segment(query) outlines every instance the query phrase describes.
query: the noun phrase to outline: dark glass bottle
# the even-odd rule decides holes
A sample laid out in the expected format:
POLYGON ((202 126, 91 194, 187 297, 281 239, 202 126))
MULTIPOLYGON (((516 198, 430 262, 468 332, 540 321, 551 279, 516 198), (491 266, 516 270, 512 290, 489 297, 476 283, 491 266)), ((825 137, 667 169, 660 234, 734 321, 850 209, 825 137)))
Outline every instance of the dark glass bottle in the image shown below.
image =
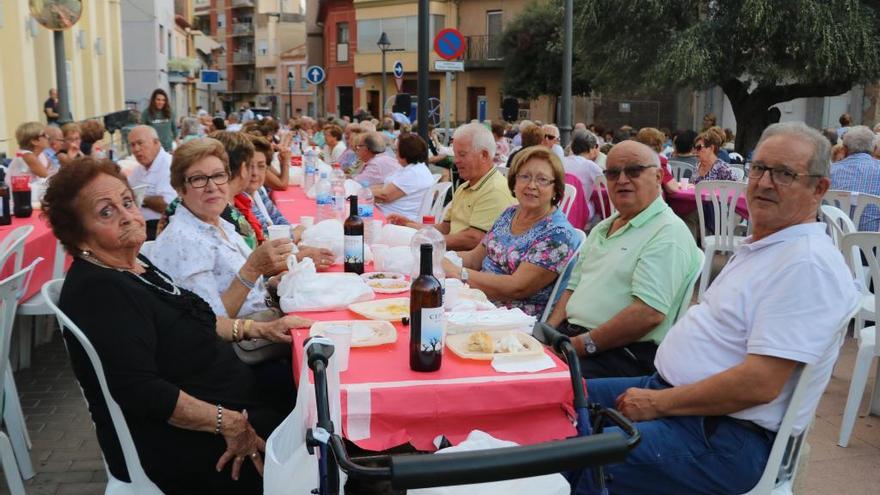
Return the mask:
POLYGON ((433 273, 433 245, 425 243, 420 245, 420 275, 412 281, 410 296, 410 368, 414 371, 430 372, 437 370, 441 367, 444 336, 444 316, 442 300, 442 286, 433 273))
POLYGON ((344 271, 353 273, 362 274, 364 271, 364 222, 358 214, 358 204, 356 194, 349 197, 350 205, 350 213, 344 223, 344 271))
POLYGON ((10 192, 8 187, 5 183, 5 171, 0 168, 0 225, 11 225, 10 197, 10 192))

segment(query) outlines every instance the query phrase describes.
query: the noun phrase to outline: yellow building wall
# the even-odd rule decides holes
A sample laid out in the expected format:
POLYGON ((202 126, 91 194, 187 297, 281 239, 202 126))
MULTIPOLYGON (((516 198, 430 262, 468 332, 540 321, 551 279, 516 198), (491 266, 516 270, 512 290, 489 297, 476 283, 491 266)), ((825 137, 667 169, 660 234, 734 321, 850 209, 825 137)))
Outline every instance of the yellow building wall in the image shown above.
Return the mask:
MULTIPOLYGON (((0 153, 13 154, 17 149, 14 136, 17 125, 29 121, 46 121, 41 108, 50 88, 56 87, 53 33, 33 21, 33 36, 27 26, 31 23, 27 0, 2 0, 3 18, 0 28, 0 44, 3 48, 3 54, 0 58, 0 72, 3 76, 0 86, 0 153)), ((84 3, 83 15, 78 23, 64 33, 66 58, 70 62, 71 70, 69 85, 72 90, 70 101, 72 116, 78 120, 124 109, 122 94, 123 80, 121 53, 121 8, 118 0, 92 0, 84 3), (102 40, 103 54, 96 53, 95 41, 99 36, 102 40), (76 37, 79 31, 83 41, 81 49, 76 37)))

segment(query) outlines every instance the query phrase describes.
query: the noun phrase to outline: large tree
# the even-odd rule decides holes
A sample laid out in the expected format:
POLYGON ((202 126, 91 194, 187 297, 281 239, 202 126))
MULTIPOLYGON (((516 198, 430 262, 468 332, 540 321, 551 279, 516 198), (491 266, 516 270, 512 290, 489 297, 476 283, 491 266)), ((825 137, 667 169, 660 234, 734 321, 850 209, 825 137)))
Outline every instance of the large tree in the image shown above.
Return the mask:
MULTIPOLYGON (((729 98, 737 121, 737 149, 752 149, 769 118, 770 106, 801 97, 819 97, 843 94, 855 84, 880 79, 880 8, 875 0, 575 0, 575 59, 580 87, 613 92, 719 86, 729 98)), ((534 96, 539 92, 558 94, 561 69, 552 72, 553 77, 539 90, 534 86, 544 80, 550 64, 561 64, 561 0, 551 0, 524 11, 522 17, 511 23, 502 40, 505 57, 505 90, 516 96, 534 96), (531 62, 544 70, 539 76, 513 72, 531 62), (547 25, 556 27, 547 33, 547 25)))

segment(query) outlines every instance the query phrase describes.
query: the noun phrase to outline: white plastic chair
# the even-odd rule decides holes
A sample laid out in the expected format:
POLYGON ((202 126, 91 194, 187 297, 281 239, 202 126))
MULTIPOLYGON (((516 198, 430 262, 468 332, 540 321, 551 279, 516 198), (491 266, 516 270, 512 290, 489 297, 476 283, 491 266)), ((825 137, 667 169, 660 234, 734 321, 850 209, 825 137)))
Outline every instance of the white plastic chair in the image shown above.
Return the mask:
POLYGON ((15 228, 0 242, 0 270, 4 267, 10 256, 14 256, 12 269, 13 273, 20 271, 23 263, 24 245, 28 236, 33 232, 34 228, 32 225, 26 225, 15 228))
POLYGON ((596 176, 594 183, 594 191, 596 189, 599 200, 600 213, 601 213, 603 219, 607 219, 617 211, 613 203, 610 198, 610 194, 608 191, 608 186, 606 177, 601 174, 596 176), (606 211, 606 204, 603 198, 602 193, 603 188, 608 198, 608 206, 610 207, 609 211, 606 211))
POLYGON ((131 482, 127 483, 115 478, 106 467, 108 483, 104 493, 108 495, 162 495, 161 491, 147 476, 142 467, 132 438, 123 414, 118 404, 110 394, 101 360, 88 338, 57 306, 64 280, 53 280, 43 285, 42 294, 47 303, 58 319, 62 332, 69 331, 79 342, 91 363, 99 383, 102 394, 114 426, 115 432, 120 444, 126 466, 131 482))
MULTIPOLYGON (((40 343, 51 340, 51 321, 48 317, 42 335, 37 333, 37 319, 42 316, 49 317, 53 314, 51 310, 46 304, 43 295, 39 292, 18 306, 18 317, 33 317, 29 328, 25 325, 24 318, 20 318, 19 333, 19 367, 24 368, 30 367, 32 346, 36 343, 40 343)), ((56 240, 56 247, 51 279, 63 278, 66 253, 60 242, 56 240)))
POLYGON ((13 381, 11 390, 7 378, 11 379, 11 373, 9 369, 9 352, 16 309, 21 295, 27 289, 34 267, 43 259, 37 258, 27 267, 0 281, 0 376, 4 376, 5 383, 3 395, 4 409, 3 420, 9 435, 0 431, 0 458, 10 491, 14 494, 24 494, 22 479, 29 479, 35 474, 31 463, 29 449, 29 440, 26 435, 26 427, 13 381))
POLYGON ((564 215, 568 216, 569 213, 574 204, 575 199, 577 190, 576 190, 575 186, 565 183, 565 191, 561 202, 559 206, 564 215))
POLYGON ((435 184, 440 182, 441 177, 442 179, 442 174, 436 173, 435 173, 431 175, 434 179, 434 182, 435 184))
POLYGON ((865 193, 855 193, 854 208, 852 215, 853 222, 858 226, 859 225, 867 207, 872 206, 880 209, 880 196, 873 195, 865 193))
POLYGON ((419 220, 425 216, 434 216, 436 221, 442 221, 442 217, 445 199, 448 192, 452 186, 452 182, 440 182, 432 185, 428 192, 424 195, 420 209, 419 220))
POLYGON ((149 187, 149 184, 143 184, 133 187, 132 189, 135 195, 135 199, 138 207, 142 207, 146 192, 149 187))
MULTIPOLYGON (((880 356, 880 347, 876 346, 880 339, 878 333, 880 327, 876 325, 854 330, 859 333, 857 354, 847 399, 844 411, 838 445, 842 447, 847 447, 854 426, 872 362, 875 357, 880 356)), ((856 274, 853 268, 861 265, 861 256, 867 261, 871 277, 875 280, 880 280, 880 262, 877 257, 877 251, 880 247, 880 233, 870 233, 859 232, 845 235, 842 240, 843 252, 852 271, 856 274)), ((869 413, 875 415, 880 415, 880 380, 877 380, 869 402, 869 413)), ((880 304, 880 292, 875 289, 872 299, 874 307, 880 304)), ((876 376, 880 377, 880 363, 877 364, 876 376)))
POLYGON ((695 171, 695 167, 689 163, 685 162, 671 160, 667 162, 671 173, 676 181, 680 181, 684 177, 690 178, 694 175, 695 171))
POLYGON ((701 243, 704 249, 705 257, 698 295, 700 299, 708 287, 713 258, 716 252, 725 253, 734 251, 745 238, 745 236, 738 236, 734 233, 737 226, 736 217, 736 205, 739 197, 743 195, 748 184, 742 182, 722 181, 701 181, 695 187, 695 198, 698 212, 701 243), (706 231, 704 204, 704 200, 710 200, 713 207, 715 235, 708 235, 706 231))
POLYGON ((698 251, 699 264, 696 266, 701 267, 694 272, 689 280, 679 306, 678 311, 673 320, 674 323, 681 319, 689 308, 697 281, 699 280, 702 272, 702 267, 704 263, 705 254, 698 251))
POLYGON ((855 221, 853 214, 854 214, 855 201, 853 197, 853 193, 849 191, 839 190, 828 190, 823 197, 822 203, 836 207, 848 215, 851 220, 855 221))
MULTIPOLYGON (((846 260, 851 259, 843 251, 842 240, 845 235, 857 232, 857 227, 845 212, 829 204, 824 204, 820 206, 823 219, 829 228, 829 233, 835 246, 840 249, 846 260)), ((856 340, 860 339, 860 333, 866 321, 876 321, 875 314, 876 310, 873 293, 867 292, 862 297, 860 309, 856 316, 854 330, 854 336, 856 340)), ((871 273, 868 267, 862 265, 860 261, 858 265, 850 267, 856 280, 861 280, 865 288, 870 287, 871 273)), ((853 247, 850 254, 855 260, 861 260, 858 248, 853 247)))
POLYGON ((546 322, 552 312, 554 306, 558 297, 562 281, 567 280, 571 271, 575 266, 579 257, 579 254, 584 245, 587 236, 585 232, 581 230, 575 230, 579 240, 576 246, 574 254, 564 268, 557 277, 540 321, 546 322))

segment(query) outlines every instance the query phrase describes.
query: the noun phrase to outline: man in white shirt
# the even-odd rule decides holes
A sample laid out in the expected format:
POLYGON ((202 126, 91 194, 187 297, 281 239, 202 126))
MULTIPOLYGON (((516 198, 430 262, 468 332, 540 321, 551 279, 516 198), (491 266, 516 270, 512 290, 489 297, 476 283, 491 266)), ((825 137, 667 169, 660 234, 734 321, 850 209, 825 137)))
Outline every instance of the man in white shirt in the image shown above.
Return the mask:
POLYGON ((764 131, 751 164, 747 196, 754 235, 746 239, 704 295, 669 332, 657 351, 655 375, 636 378, 617 378, 588 380, 589 399, 608 407, 614 407, 637 424, 642 436, 641 444, 628 455, 626 463, 608 467, 613 479, 608 488, 614 494, 641 493, 685 493, 739 494, 750 491, 760 478, 797 378, 796 367, 801 362, 815 367, 793 426, 795 432, 803 431, 809 424, 828 381, 840 348, 841 328, 858 305, 860 295, 842 257, 816 219, 817 208, 829 186, 830 144, 820 133, 799 122, 774 124, 764 131))
POLYGON ((147 185, 141 208, 142 213, 146 222, 148 240, 154 240, 156 236, 156 230, 161 217, 168 205, 177 195, 170 183, 170 168, 172 156, 162 148, 157 133, 153 127, 142 125, 134 128, 129 134, 128 139, 131 152, 138 164, 131 172, 128 179, 131 187, 135 188, 143 185, 147 185))

